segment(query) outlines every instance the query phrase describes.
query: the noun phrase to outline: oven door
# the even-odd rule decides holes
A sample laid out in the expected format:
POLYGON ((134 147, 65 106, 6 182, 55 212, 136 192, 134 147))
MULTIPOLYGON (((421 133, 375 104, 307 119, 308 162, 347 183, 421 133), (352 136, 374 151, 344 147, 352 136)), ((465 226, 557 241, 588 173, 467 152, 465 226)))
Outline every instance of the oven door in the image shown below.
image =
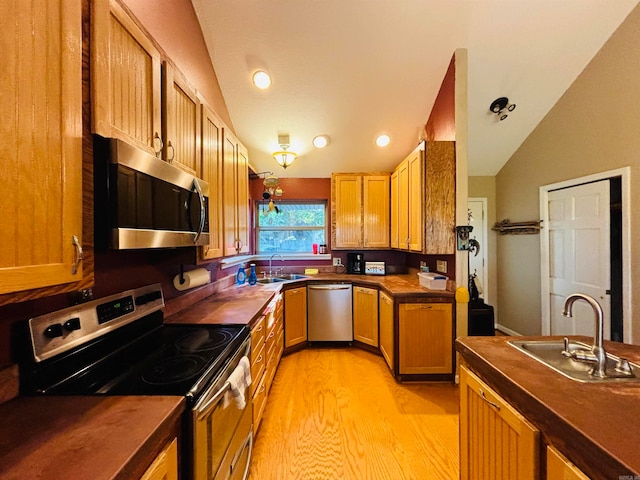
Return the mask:
POLYGON ((210 389, 202 395, 191 412, 193 432, 192 445, 193 454, 192 471, 194 480, 243 479, 247 477, 252 447, 252 418, 250 388, 244 388, 245 404, 243 409, 239 409, 235 401, 225 402, 225 394, 229 389, 228 377, 238 365, 242 357, 248 354, 250 342, 249 338, 227 364, 210 389))

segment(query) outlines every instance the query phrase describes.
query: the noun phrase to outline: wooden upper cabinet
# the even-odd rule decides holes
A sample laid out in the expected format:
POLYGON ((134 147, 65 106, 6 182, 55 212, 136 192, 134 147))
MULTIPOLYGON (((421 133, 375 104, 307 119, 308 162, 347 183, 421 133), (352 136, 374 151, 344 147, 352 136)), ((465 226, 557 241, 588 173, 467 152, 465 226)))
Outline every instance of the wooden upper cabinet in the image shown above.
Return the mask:
POLYGON ((396 167, 393 174, 397 176, 397 208, 391 209, 392 240, 397 229, 398 243, 392 242, 392 248, 430 254, 455 254, 455 142, 434 141, 423 142, 396 167))
POLYGON ((332 237, 332 248, 356 249, 374 249, 389 248, 390 234, 390 174, 341 174, 332 174, 332 208, 333 212, 332 237))
POLYGON ((223 195, 223 220, 224 256, 232 255, 249 252, 249 223, 248 218, 249 214, 248 191, 248 158, 247 151, 228 130, 223 129, 223 181, 222 185, 223 195))
POLYGON ((199 105, 200 103, 195 90, 188 83, 184 76, 165 60, 163 65, 162 100, 163 137, 164 143, 163 156, 166 161, 175 165, 196 176, 200 158, 200 145, 201 137, 200 124, 201 118, 199 105))
POLYGON ((2 172, 0 176, 0 197, 2 244, 0 251, 0 293, 9 293, 74 282, 82 279, 82 264, 78 262, 79 252, 73 243, 82 244, 82 15, 80 0, 52 0, 48 2, 22 0, 3 3, 0 28, 3 33, 3 80, 0 84, 0 108, 3 113, 0 149, 2 172))
POLYGON ((340 175, 333 175, 334 207, 335 208, 334 225, 335 237, 332 243, 332 248, 362 248, 362 175, 338 174, 340 175))
POLYGON ((223 257, 223 226, 222 222, 223 214, 222 189, 218 186, 222 184, 223 138, 223 132, 222 121, 206 106, 202 103, 201 108, 201 164, 196 175, 210 184, 209 209, 209 244, 202 247, 201 256, 204 260, 223 257))
POLYGON ((389 248, 390 244, 390 175, 365 175, 363 178, 363 245, 367 248, 389 248))
POLYGON ((390 178, 390 244, 391 248, 400 248, 399 229, 399 203, 398 188, 399 176, 398 171, 394 171, 390 178))
POLYGON ((118 138, 150 153, 159 155, 162 149, 161 108, 161 60, 159 52, 151 41, 115 0, 93 0, 91 14, 91 47, 92 131, 106 138, 118 138))

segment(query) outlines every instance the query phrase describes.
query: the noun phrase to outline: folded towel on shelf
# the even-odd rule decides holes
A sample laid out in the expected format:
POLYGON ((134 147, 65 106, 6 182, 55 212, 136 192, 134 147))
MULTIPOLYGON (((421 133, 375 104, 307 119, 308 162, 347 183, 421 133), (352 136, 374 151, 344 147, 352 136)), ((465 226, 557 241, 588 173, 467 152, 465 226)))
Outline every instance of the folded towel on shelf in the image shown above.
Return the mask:
POLYGON ((238 409, 244 409, 246 405, 246 401, 244 393, 246 388, 251 385, 251 377, 250 362, 247 356, 243 356, 238 365, 230 375, 227 381, 229 384, 229 390, 225 393, 224 400, 224 409, 233 401, 234 401, 238 409))

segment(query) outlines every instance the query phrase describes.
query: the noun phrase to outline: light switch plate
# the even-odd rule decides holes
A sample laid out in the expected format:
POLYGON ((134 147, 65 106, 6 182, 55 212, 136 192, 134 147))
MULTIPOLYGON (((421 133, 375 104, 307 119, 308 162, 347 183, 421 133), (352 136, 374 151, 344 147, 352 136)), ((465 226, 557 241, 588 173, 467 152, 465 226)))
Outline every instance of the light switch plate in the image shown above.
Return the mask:
POLYGON ((442 260, 437 260, 436 263, 436 270, 439 272, 443 273, 447 273, 447 262, 442 260))

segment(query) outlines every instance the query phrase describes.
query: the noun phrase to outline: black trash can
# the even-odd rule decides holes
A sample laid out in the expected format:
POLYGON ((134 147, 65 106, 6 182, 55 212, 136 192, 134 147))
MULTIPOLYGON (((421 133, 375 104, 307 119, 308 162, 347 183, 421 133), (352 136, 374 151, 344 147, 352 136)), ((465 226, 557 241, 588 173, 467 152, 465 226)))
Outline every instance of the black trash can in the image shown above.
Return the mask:
POLYGON ((481 298, 470 301, 468 305, 468 336, 495 336, 494 310, 492 306, 485 304, 481 298))

